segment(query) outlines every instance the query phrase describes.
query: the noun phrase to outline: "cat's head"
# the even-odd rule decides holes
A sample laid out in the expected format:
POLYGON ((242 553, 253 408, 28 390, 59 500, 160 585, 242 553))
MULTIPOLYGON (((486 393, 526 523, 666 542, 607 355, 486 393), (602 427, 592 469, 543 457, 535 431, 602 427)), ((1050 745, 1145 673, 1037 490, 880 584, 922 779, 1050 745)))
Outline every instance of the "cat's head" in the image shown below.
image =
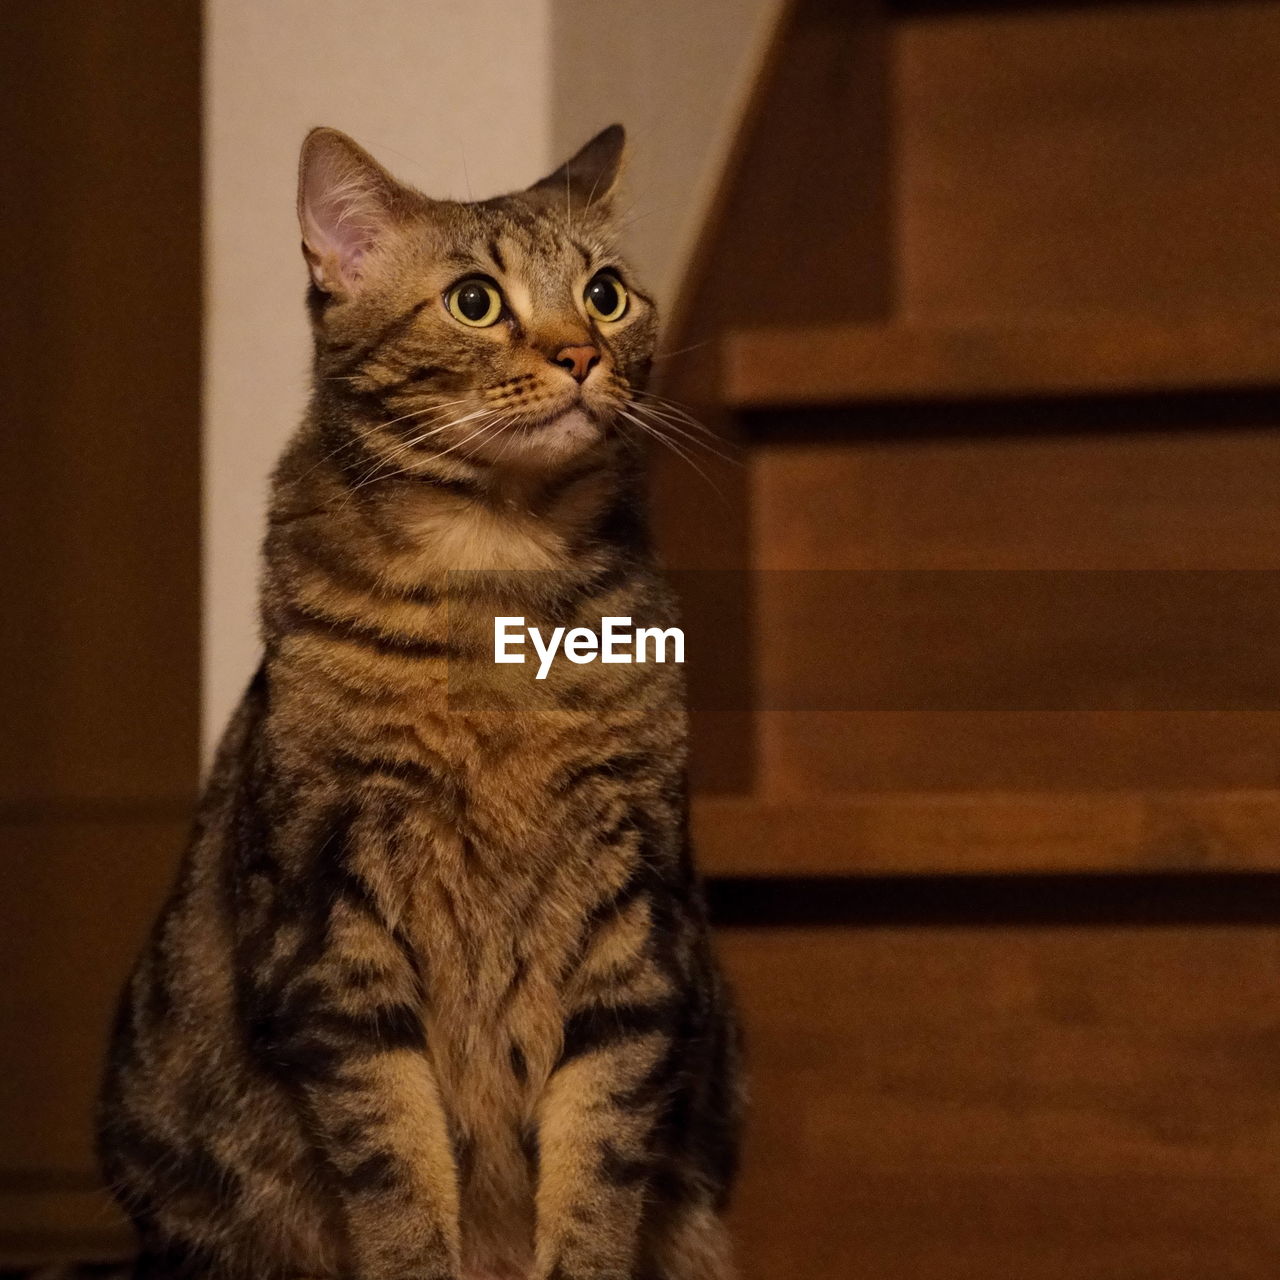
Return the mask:
POLYGON ((301 149, 298 208, 305 256, 312 275, 311 309, 316 337, 316 376, 327 395, 358 407, 364 448, 399 472, 506 467, 556 469, 627 428, 631 397, 647 375, 656 331, 655 309, 618 257, 613 207, 625 136, 617 124, 603 131, 556 171, 522 192, 474 203, 431 199, 397 180, 346 135, 328 128, 312 130, 301 149))

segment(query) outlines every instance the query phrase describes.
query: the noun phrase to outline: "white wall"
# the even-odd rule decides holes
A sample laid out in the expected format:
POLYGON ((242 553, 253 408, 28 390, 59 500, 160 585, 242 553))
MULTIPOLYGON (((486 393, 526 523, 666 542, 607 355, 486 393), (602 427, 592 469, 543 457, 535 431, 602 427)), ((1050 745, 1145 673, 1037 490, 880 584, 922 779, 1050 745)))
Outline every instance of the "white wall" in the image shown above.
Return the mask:
POLYGON ((204 393, 204 699, 206 748, 214 739, 258 659, 254 598, 267 473, 302 412, 310 350, 302 299, 306 280, 294 210, 296 153, 307 128, 327 123, 350 133, 405 179, 436 195, 486 195, 534 180, 550 165, 550 0, 207 0, 205 70, 206 355, 204 393))
POLYGON ((598 129, 618 119, 627 126, 630 137, 626 210, 629 252, 662 306, 668 307, 675 297, 719 179, 740 118, 783 7, 781 0, 557 0, 553 3, 552 146, 566 155, 598 129))
POLYGON ((351 134, 405 179, 433 195, 477 198, 524 185, 549 170, 596 129, 620 118, 632 132, 632 254, 663 302, 674 291, 779 0, 247 0, 205 0, 205 68, 204 695, 205 745, 208 752, 258 659, 255 594, 267 474, 302 412, 310 351, 303 302, 305 280, 294 213, 295 155, 306 129, 331 124, 351 134))

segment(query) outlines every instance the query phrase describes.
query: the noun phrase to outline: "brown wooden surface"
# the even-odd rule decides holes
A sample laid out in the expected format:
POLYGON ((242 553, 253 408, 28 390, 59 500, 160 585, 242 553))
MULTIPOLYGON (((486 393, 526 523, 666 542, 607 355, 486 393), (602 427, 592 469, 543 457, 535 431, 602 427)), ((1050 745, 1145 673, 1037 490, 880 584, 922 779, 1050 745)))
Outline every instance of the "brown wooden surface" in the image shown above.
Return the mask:
POLYGON ((1280 385, 1280 315, 1239 316, 1154 323, 1140 315, 1052 321, 1038 319, 1019 324, 928 327, 840 325, 742 330, 729 334, 723 356, 723 396, 727 403, 745 409, 805 404, 826 405, 864 401, 993 399, 1005 397, 1194 391, 1217 388, 1274 388, 1280 385))
POLYGON ((761 797, 837 797, 866 792, 980 793, 1097 791, 1106 794, 1136 790, 1275 790, 1279 716, 1270 712, 1237 713, 865 712, 759 713, 756 758, 761 797))
POLYGON ((89 810, 76 817, 9 820, 5 832, 5 888, 0 916, 0 1023, 8 1037, 0 1086, 4 1165, 0 1169, 0 1258, 62 1257, 125 1248, 128 1238, 110 1201, 98 1192, 99 1181, 91 1144, 93 1095, 111 1017, 120 988, 170 877, 170 865, 190 825, 186 812, 140 812, 131 816, 89 810))
MULTIPOLYGON (((883 241, 890 224, 887 112, 888 43, 879 0, 788 0, 777 38, 734 145, 732 158, 655 365, 657 390, 687 406, 718 438, 714 448, 731 461, 692 447, 693 463, 658 449, 653 470, 654 523, 663 557, 673 569, 743 569, 750 563, 751 506, 742 440, 721 399, 720 338, 731 327, 778 317, 826 320, 884 315, 890 292, 890 265, 881 255, 843 253, 851 233, 867 246, 883 241)), ((748 598, 740 590, 717 590, 685 601, 693 625, 727 638, 715 665, 693 674, 695 706, 713 702, 722 686, 750 684, 754 659, 748 598)), ((754 786, 754 726, 751 708, 740 705, 731 713, 695 717, 691 770, 696 787, 709 791, 739 791, 754 786)))
POLYGON ((721 947, 742 995, 753 1065, 753 1119, 735 1225, 745 1280, 790 1276, 900 1280, 1207 1280, 1271 1280, 1280 1251, 1275 1204, 1280 1188, 1275 1155, 1280 1139, 1276 1075, 1280 978, 1274 925, 1118 926, 1015 924, 984 925, 783 926, 728 929, 721 947))
MULTIPOLYGON (((1267 698, 1218 709, 1047 708, 1065 636, 1046 616, 1008 617, 993 582, 990 627, 950 652, 903 626, 900 656, 858 587, 833 604, 804 574, 914 571, 1217 570, 1230 608, 1205 619, 1197 679, 1227 660, 1213 630, 1251 597, 1248 572, 1280 569, 1280 460, 1274 281, 1280 277, 1280 6, 1268 3, 1031 4, 917 0, 855 8, 798 0, 680 313, 687 319, 673 346, 709 344, 667 366, 666 387, 742 448, 747 480, 729 487, 727 513, 675 471, 660 471, 663 545, 673 563, 732 565, 746 583, 722 640, 746 672, 743 712, 696 716, 694 837, 730 923, 722 946, 742 994, 755 1081, 746 1174, 736 1218, 744 1275, 934 1280, 1196 1280, 1276 1274, 1280 1079, 1273 1066, 1280 995, 1280 719, 1267 698), (998 692, 990 708, 929 705, 946 657, 971 662, 968 692, 998 692), (866 710, 868 681, 895 690, 900 709, 866 710)), ((1138 590, 1085 639, 1136 633, 1149 606, 1138 590)), ((1087 670, 1112 695, 1134 672, 1102 661, 1102 643, 1087 670)), ((1265 635, 1233 680, 1272 679, 1265 635)), ((948 621, 943 589, 909 615, 948 621)))
POLYGON ((53 5, 9 7, 0 39, 6 198, 0 204, 0 239, 6 245, 0 323, 6 353, 0 476, 0 581, 7 614, 0 635, 4 682, 0 762, 0 1259, 96 1253, 121 1239, 117 1221, 99 1194, 90 1145, 90 1110, 115 993, 170 872, 186 828, 197 768, 200 283, 199 4, 152 0, 116 7, 71 0, 53 5))
POLYGON ((1042 315, 1128 313, 1158 319, 1274 308, 1280 256, 1273 212, 1280 204, 1280 26, 1280 8, 1269 0, 1148 3, 975 5, 958 12, 928 13, 894 24, 893 85, 896 318, 909 324, 962 320, 1023 322, 1042 315))
POLYGON ((1280 793, 1274 790, 1224 792, 1134 791, 986 791, 891 792, 839 795, 829 792, 773 798, 710 796, 698 799, 693 810, 694 841, 704 874, 723 877, 778 877, 1198 872, 1280 872, 1280 793))
POLYGON ((1164 403, 1126 402, 1077 410, 1042 405, 936 410, 842 421, 842 436, 797 440, 798 419, 777 414, 753 452, 754 535, 760 569, 752 579, 757 627, 755 771, 763 797, 902 791, 1256 790, 1276 787, 1280 743, 1268 625, 1258 635, 1241 622, 1270 590, 1280 559, 1280 435, 1264 425, 1268 403, 1211 401, 1189 413, 1164 403), (1114 573, 1084 619, 1062 613, 1085 571, 1206 570, 1223 606, 1168 636, 1152 621, 1151 598, 1161 584, 1138 576, 1130 594, 1114 573), (892 588, 896 571, 978 571, 962 580, 970 625, 956 624, 946 577, 905 578, 872 610, 858 571, 873 571, 892 588), (997 571, 1039 574, 1047 602, 1019 608, 997 571), (974 590, 989 597, 988 624, 972 612, 974 590), (1150 674, 1132 668, 1134 641, 1146 652, 1150 674), (1168 702, 1151 697, 1162 667, 1168 702), (1231 616, 1239 632, 1218 629, 1231 616))
POLYGON ((799 570, 1054 570, 1280 570, 1280 435, 1274 398, 1243 400, 1089 403, 1073 408, 1049 404, 904 409, 816 423, 785 414, 770 415, 751 454, 754 566, 783 573, 799 570))

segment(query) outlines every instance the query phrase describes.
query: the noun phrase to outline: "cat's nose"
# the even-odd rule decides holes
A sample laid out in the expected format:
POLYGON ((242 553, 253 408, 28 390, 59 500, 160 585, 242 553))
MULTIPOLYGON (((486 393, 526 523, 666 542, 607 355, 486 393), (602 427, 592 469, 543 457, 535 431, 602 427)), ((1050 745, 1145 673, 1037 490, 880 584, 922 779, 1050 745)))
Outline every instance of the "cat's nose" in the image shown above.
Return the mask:
POLYGON ((551 363, 568 371, 578 383, 582 383, 600 360, 600 351, 595 347, 588 344, 562 347, 551 360, 551 363))

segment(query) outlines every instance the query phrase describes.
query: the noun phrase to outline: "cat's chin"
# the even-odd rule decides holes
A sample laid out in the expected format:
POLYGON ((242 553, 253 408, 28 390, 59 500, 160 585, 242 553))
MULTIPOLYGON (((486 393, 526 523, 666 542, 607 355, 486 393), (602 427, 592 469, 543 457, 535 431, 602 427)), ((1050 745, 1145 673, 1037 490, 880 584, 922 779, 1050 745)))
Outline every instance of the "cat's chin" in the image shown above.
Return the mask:
POLYGON ((554 467, 575 457, 595 445, 602 437, 602 429, 582 407, 574 407, 544 423, 516 432, 503 433, 499 450, 501 462, 522 466, 554 467))

